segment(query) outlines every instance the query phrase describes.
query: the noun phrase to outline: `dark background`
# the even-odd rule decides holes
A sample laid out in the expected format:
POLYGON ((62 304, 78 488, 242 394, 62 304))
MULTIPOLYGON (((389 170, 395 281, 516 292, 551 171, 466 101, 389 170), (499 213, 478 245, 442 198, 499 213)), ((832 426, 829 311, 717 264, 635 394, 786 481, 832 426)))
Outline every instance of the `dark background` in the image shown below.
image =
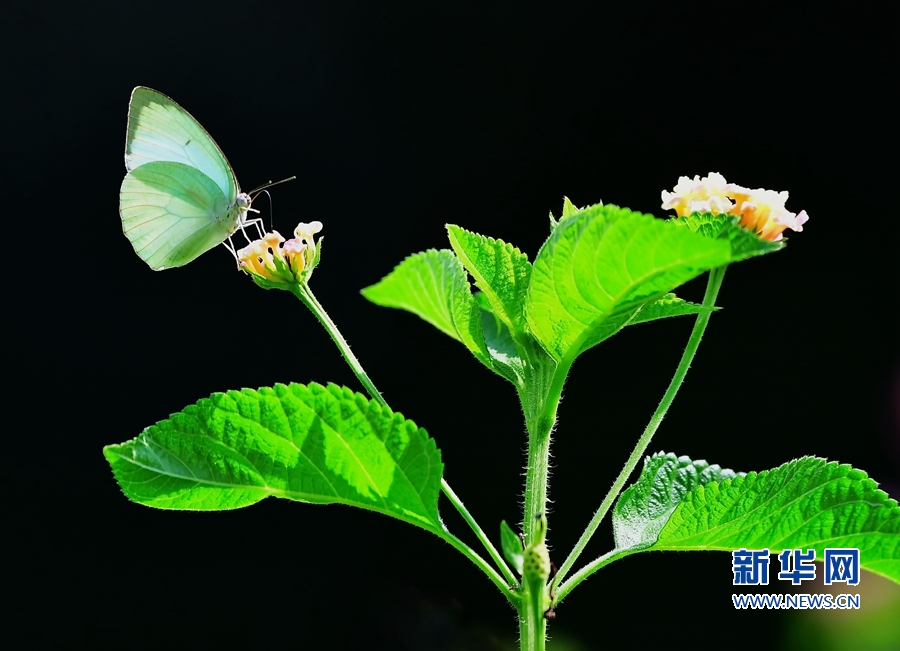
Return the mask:
MULTIPOLYGON (((22 648, 495 649, 516 640, 515 617, 491 584, 456 551, 422 530, 361 510, 269 500, 238 512, 168 513, 131 504, 121 494, 100 451, 214 391, 308 380, 359 386, 313 318, 287 293, 262 291, 239 272, 221 246, 181 269, 153 273, 132 251, 116 215, 128 98, 135 84, 159 88, 196 116, 226 152, 244 188, 296 173, 298 181, 274 189, 275 227, 286 233, 299 221, 322 220, 327 244, 312 286, 391 405, 429 430, 442 450, 449 482, 492 536, 500 520, 517 521, 526 441, 514 391, 451 340, 411 315, 370 305, 358 294, 411 252, 447 246, 443 226, 450 222, 515 243, 533 259, 565 194, 579 206, 601 200, 661 215, 659 194, 683 176, 717 171, 743 186, 790 190, 789 210, 807 209, 811 220, 784 252, 737 265, 728 272, 712 324, 676 403, 651 446, 742 470, 765 469, 808 453, 863 467, 895 497, 899 496, 896 169, 896 17, 887 7, 748 8, 631 1, 609 8, 527 8, 517 3, 99 3, 10 5, 4 32, 4 178, 7 189, 7 352, 5 538, 13 540, 4 563, 7 633, 22 648)), ((558 564, 575 542, 664 391, 691 328, 690 318, 632 328, 580 359, 566 388, 555 445, 550 542, 558 564)), ((776 613, 733 611, 730 560, 723 554, 640 554, 602 570, 564 603, 551 630, 561 649, 600 649, 613 627, 637 649, 685 636, 699 644, 720 640, 732 648, 777 648, 793 621, 776 613)), ((444 499, 441 510, 451 529, 476 544, 444 499)), ((594 556, 611 548, 611 530, 603 527, 589 549, 594 556)), ((702 295, 702 280, 680 292, 697 301, 702 295)))

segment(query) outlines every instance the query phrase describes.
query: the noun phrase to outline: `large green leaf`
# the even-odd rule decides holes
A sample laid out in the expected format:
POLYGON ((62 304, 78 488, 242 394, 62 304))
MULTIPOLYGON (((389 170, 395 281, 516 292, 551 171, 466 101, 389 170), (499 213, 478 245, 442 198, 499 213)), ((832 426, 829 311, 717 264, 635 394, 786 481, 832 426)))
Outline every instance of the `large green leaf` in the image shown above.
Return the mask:
POLYGON ((526 256, 515 247, 503 241, 473 233, 454 225, 447 225, 451 246, 474 279, 476 284, 484 293, 495 315, 509 327, 513 334, 523 333, 525 325, 524 301, 531 273, 531 266, 526 256))
POLYGON ((431 249, 408 257, 387 276, 378 283, 362 290, 363 297, 378 305, 406 310, 418 316, 453 338, 464 343, 479 360, 491 367, 481 328, 482 319, 480 310, 474 302, 465 270, 452 251, 431 249))
POLYGON ((587 347, 597 342, 600 330, 608 318, 622 319, 626 324, 631 311, 663 297, 671 290, 703 272, 731 261, 731 247, 728 241, 711 239, 661 220, 612 205, 591 207, 561 221, 540 251, 535 261, 526 301, 527 320, 532 332, 552 356, 559 360, 570 361, 587 347))
POLYGON ((120 445, 109 445, 103 450, 123 491, 132 501, 164 509, 223 510, 244 507, 272 495, 304 502, 348 504, 383 513, 437 532, 442 531, 437 505, 443 466, 439 450, 423 428, 360 394, 338 386, 290 384, 268 388, 217 393, 144 430, 137 438, 120 445))
POLYGON ((637 482, 622 493, 614 509, 613 522, 617 549, 623 551, 769 549, 772 554, 787 549, 816 549, 817 559, 823 559, 825 548, 859 548, 861 567, 900 582, 900 507, 863 472, 849 466, 812 457, 797 459, 771 470, 742 475, 684 457, 659 453, 646 459, 643 471, 637 482))

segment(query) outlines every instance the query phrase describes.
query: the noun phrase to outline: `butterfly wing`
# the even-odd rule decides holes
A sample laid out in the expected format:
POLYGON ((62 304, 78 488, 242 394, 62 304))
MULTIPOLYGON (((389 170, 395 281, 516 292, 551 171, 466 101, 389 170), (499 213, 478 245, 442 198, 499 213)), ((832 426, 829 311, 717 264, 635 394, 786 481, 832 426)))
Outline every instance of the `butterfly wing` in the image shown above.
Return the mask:
POLYGON ((229 203, 218 184, 196 167, 178 162, 157 161, 144 164, 130 171, 123 181, 120 192, 120 211, 124 232, 133 245, 135 252, 155 270, 184 265, 221 243, 236 229, 241 213, 235 209, 229 210, 229 203))
POLYGON ((146 87, 136 87, 132 93, 129 108, 126 138, 125 160, 127 171, 132 172, 148 163, 163 161, 179 163, 196 168, 214 182, 231 205, 240 191, 233 171, 222 151, 200 123, 172 99, 157 91, 146 87))

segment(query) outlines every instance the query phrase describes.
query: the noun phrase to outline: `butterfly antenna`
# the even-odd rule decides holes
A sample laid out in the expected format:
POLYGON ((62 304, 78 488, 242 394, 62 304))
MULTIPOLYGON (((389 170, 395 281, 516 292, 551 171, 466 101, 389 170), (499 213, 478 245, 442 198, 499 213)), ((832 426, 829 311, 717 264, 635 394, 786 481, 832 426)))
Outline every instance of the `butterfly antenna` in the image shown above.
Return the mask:
POLYGON ((284 183, 289 181, 296 180, 297 176, 292 176, 281 180, 276 182, 270 181, 248 192, 249 195, 251 195, 251 199, 255 198, 255 195, 267 188, 284 183))
POLYGON ((274 207, 272 195, 269 191, 264 189, 258 194, 266 194, 268 198, 270 206, 270 230, 274 230, 274 207))

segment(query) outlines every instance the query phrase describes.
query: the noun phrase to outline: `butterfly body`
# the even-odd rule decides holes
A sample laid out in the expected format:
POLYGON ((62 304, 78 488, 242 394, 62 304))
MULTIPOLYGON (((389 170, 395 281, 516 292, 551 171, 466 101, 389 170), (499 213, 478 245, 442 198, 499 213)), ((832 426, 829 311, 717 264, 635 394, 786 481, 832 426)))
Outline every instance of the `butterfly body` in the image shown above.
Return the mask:
POLYGON ((246 222, 251 200, 248 194, 241 192, 233 170, 219 147, 197 120, 170 98, 150 88, 136 87, 132 93, 129 109, 125 153, 126 174, 120 190, 120 212, 124 232, 141 258, 156 270, 184 265, 224 241, 246 222))

